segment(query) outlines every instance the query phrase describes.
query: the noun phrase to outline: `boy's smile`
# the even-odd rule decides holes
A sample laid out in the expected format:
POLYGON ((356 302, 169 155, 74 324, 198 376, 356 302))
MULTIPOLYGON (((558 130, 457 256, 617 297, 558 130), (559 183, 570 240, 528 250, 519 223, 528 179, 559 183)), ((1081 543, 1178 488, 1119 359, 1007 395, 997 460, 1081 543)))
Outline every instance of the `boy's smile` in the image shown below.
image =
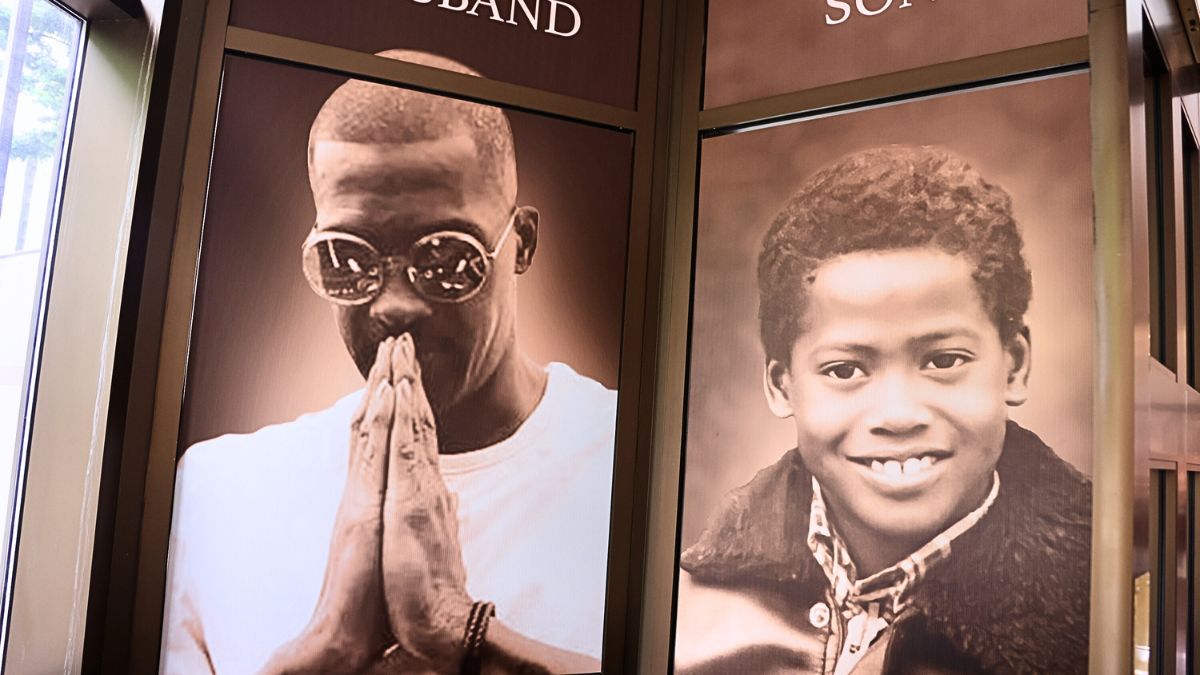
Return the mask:
POLYGON ((790 364, 772 360, 767 363, 768 396, 775 414, 794 418, 798 447, 806 466, 821 484, 834 521, 864 574, 897 562, 984 501, 1004 442, 1008 406, 1024 402, 1029 359, 1029 339, 1020 334, 1006 345, 985 310, 974 280, 971 261, 933 248, 849 253, 818 266, 807 287, 803 327, 790 352, 790 364))

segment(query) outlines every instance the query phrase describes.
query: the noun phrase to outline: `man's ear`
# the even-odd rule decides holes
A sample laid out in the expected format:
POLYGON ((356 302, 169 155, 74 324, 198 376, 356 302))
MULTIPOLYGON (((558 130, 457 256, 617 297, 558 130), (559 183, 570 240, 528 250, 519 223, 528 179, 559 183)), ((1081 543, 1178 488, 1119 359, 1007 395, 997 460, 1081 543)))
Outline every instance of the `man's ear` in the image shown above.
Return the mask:
POLYGON ((517 208, 514 218, 514 232, 517 237, 517 248, 515 268, 516 274, 522 274, 530 268, 537 246, 539 221, 540 215, 536 208, 529 206, 522 206, 517 208))
POLYGON ((790 398, 791 380, 790 369, 781 362, 775 359, 767 359, 763 373, 763 381, 764 391, 770 411, 777 417, 784 419, 792 417, 794 412, 790 398))
POLYGON ((1008 368, 1005 395, 1006 404, 1010 406, 1018 406, 1024 404, 1028 397, 1028 382, 1031 366, 1031 339, 1029 329, 1025 326, 1011 338, 1006 346, 1006 355, 1008 368))

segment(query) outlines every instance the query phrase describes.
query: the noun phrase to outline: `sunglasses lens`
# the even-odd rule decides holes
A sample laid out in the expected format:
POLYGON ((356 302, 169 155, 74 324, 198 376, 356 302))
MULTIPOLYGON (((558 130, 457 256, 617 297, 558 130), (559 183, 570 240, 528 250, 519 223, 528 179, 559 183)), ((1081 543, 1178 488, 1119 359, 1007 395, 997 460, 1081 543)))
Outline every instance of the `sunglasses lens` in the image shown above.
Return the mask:
POLYGON ((435 300, 453 302, 464 300, 470 297, 484 284, 488 271, 488 259, 485 252, 476 244, 467 239, 445 234, 429 236, 418 242, 411 251, 410 276, 413 284, 422 295, 435 300))
POLYGON ((369 301, 382 286, 382 272, 378 254, 373 248, 361 242, 351 239, 328 238, 319 240, 306 247, 303 252, 303 269, 312 287, 318 294, 336 302, 354 304, 369 301))

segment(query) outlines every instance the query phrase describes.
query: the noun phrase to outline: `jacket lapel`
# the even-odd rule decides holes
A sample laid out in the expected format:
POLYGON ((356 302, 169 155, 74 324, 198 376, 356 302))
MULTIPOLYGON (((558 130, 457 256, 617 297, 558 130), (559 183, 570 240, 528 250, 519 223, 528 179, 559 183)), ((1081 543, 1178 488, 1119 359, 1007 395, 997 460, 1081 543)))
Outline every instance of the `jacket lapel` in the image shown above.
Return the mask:
MULTIPOLYGON (((955 542, 950 558, 931 570, 916 591, 910 611, 895 626, 887 663, 898 673, 918 662, 959 672, 975 670, 971 662, 984 672, 1086 672, 1090 553, 1091 483, 1059 458, 1035 435, 1010 421, 999 465, 1001 491, 987 516, 955 542)), ((726 497, 697 543, 681 554, 681 566, 703 584, 780 584, 788 587, 826 583, 806 543, 812 495, 811 478, 794 449, 726 497)))

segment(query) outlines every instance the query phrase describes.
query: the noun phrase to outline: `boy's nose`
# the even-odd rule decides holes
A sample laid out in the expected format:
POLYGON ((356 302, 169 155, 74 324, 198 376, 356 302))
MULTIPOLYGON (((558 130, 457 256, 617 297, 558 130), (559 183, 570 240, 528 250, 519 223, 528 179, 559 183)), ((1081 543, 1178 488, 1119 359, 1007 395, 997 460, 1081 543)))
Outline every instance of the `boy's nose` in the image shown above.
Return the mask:
POLYGON ((928 428, 932 420, 930 410, 921 399, 918 385, 902 373, 892 373, 878 378, 874 384, 874 395, 868 421, 871 433, 889 436, 908 436, 921 432, 928 428))

